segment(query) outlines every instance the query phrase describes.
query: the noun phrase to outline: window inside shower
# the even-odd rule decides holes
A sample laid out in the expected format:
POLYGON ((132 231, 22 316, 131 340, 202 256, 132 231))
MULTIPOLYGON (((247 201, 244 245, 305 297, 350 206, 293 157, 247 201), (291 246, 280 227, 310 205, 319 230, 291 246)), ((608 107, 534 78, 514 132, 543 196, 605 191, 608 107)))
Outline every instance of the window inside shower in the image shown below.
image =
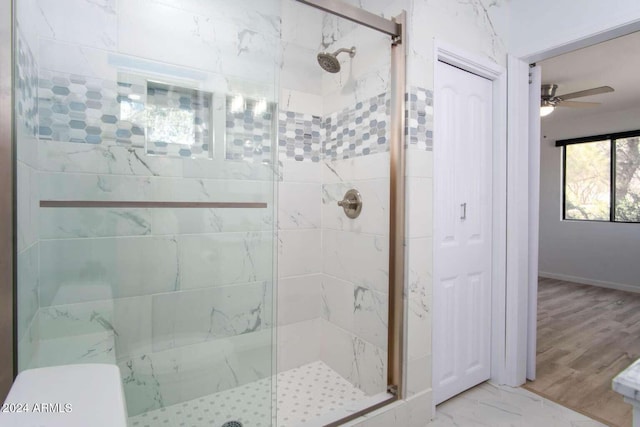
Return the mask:
MULTIPOLYGON (((16 0, 16 46, 18 370, 81 363, 107 363, 119 366, 131 426, 191 425, 288 427, 314 423, 325 425, 390 399, 388 384, 390 249, 391 39, 388 35, 292 0, 248 0, 100 2, 16 0), (361 193, 363 205, 359 217, 350 219, 339 204, 351 188, 361 193)), ((390 17, 407 7, 403 0, 373 13, 390 17)))

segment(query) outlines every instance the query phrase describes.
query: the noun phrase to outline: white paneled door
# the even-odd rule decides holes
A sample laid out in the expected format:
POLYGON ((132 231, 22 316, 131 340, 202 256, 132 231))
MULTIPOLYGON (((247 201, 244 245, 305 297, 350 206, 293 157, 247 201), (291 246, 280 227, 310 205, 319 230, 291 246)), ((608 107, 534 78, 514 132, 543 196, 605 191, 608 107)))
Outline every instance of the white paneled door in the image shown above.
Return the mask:
POLYGON ((439 61, 436 72, 434 102, 434 240, 433 377, 434 399, 437 404, 490 378, 491 327, 492 209, 492 82, 486 79, 439 61))

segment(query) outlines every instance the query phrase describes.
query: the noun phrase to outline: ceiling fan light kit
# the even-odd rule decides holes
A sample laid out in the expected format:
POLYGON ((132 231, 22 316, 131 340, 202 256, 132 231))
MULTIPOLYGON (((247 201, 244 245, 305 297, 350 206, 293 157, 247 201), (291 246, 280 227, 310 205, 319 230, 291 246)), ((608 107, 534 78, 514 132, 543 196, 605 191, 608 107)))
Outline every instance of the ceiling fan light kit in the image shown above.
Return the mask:
POLYGON ((571 93, 563 95, 557 95, 555 94, 558 87, 556 84, 545 84, 541 86, 541 99, 540 116, 543 117, 552 113, 557 105, 558 106, 577 108, 590 107, 599 105, 599 103, 589 102, 583 102, 567 101, 571 99, 613 92, 615 90, 609 86, 603 86, 586 90, 571 93))

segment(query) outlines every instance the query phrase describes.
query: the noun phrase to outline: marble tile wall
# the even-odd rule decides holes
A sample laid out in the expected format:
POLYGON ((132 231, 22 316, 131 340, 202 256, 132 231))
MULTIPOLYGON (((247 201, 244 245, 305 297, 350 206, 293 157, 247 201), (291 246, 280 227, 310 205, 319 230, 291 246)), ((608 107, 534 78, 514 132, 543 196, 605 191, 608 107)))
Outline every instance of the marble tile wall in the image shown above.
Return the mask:
POLYGON ((277 344, 278 372, 298 367, 320 359, 320 346, 318 338, 320 331, 320 299, 322 272, 321 187, 321 163, 307 158, 303 162, 288 158, 282 161, 282 179, 279 183, 278 194, 278 276, 277 297, 278 340, 277 344))
POLYGON ((17 22, 16 39, 16 77, 15 106, 17 150, 17 210, 16 215, 18 219, 17 234, 17 264, 18 280, 17 293, 18 303, 17 312, 18 370, 31 367, 38 352, 40 334, 38 317, 39 301, 39 279, 38 270, 39 266, 38 205, 39 200, 38 189, 39 178, 37 172, 38 151, 37 140, 38 107, 37 100, 37 52, 33 47, 34 34, 27 15, 21 13, 17 22))
POLYGON ((131 415, 271 376, 273 311, 274 174, 279 174, 272 150, 274 85, 280 32, 279 1, 218 2, 145 0, 131 2, 68 0, 55 4, 36 0, 22 0, 17 14, 29 18, 29 42, 38 52, 36 65, 26 50, 21 55, 24 96, 20 98, 26 128, 37 127, 29 142, 18 145, 24 164, 18 168, 25 198, 20 208, 30 220, 21 222, 25 244, 38 240, 34 249, 20 254, 21 277, 38 287, 20 286, 26 323, 28 315, 35 326, 20 331, 25 338, 20 368, 93 361, 117 363, 121 368, 131 415), (39 199, 94 200, 267 201, 269 209, 165 209, 38 209, 39 199), (146 125, 138 104, 168 106, 192 115, 197 144, 188 148, 145 142, 146 125), (243 93, 248 100, 264 100, 265 112, 260 116, 210 111, 226 102, 214 95, 243 93), (214 94, 213 100, 191 97, 188 107, 182 96, 166 96, 147 87, 147 79, 214 94), (216 148, 206 146, 205 118, 214 116, 216 148), (27 82, 37 82, 30 95, 27 82), (43 115, 33 114, 31 108, 39 108, 43 115))
POLYGON ((323 361, 369 395, 384 392, 386 388, 386 360, 388 316, 388 292, 389 166, 390 162, 388 152, 340 160, 326 159, 323 163, 322 231, 323 235, 322 262, 322 316, 321 355, 323 361), (363 199, 363 211, 357 219, 349 219, 337 204, 349 188, 354 188, 361 192, 363 199))

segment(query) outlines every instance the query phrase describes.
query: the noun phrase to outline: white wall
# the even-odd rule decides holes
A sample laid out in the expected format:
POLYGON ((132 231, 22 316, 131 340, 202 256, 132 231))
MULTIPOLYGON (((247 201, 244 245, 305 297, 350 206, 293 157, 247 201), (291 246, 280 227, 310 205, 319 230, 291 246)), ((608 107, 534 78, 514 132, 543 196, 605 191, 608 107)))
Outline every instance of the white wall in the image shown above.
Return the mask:
POLYGON ((579 1, 571 0, 514 0, 510 3, 509 34, 509 53, 519 57, 529 56, 588 37, 595 36, 605 31, 627 25, 640 23, 640 3, 636 0, 618 0, 614 3, 598 0, 583 0, 579 1))
POLYGON ((639 129, 640 108, 615 113, 605 114, 593 113, 578 119, 549 121, 542 120, 540 201, 540 233, 539 270, 541 275, 565 279, 585 283, 615 286, 640 292, 640 265, 637 261, 638 249, 640 245, 640 231, 637 224, 561 221, 562 187, 561 171, 562 157, 562 149, 554 146, 556 140, 630 130, 639 129))

